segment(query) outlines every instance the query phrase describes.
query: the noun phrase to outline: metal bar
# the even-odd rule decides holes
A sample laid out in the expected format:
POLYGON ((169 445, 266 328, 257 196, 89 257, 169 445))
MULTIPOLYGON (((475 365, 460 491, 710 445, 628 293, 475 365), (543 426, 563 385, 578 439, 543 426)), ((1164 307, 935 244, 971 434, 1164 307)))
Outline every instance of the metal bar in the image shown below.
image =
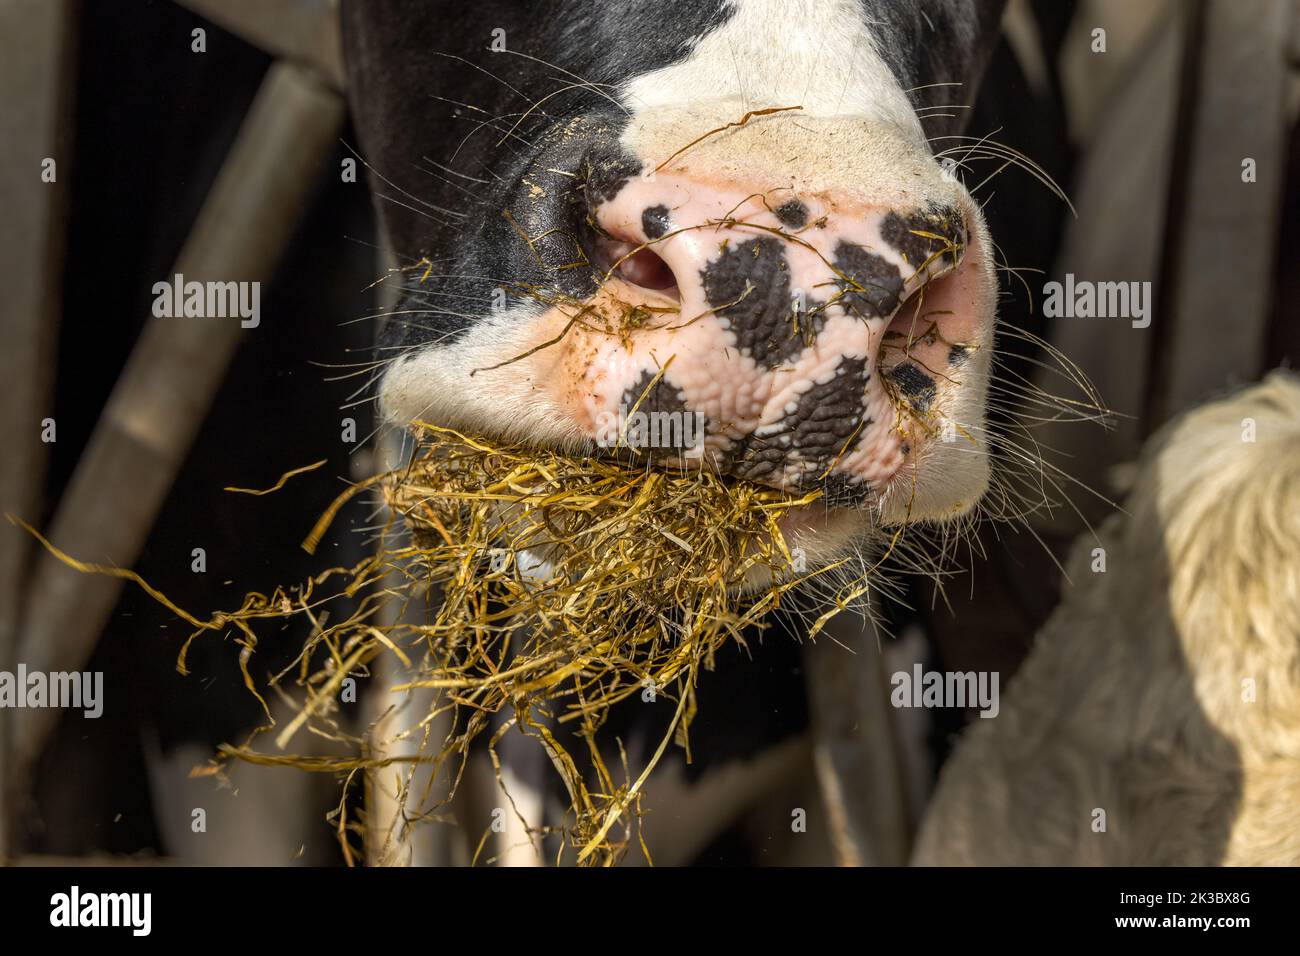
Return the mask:
MULTIPOLYGON (((5 386, 5 401, 0 404, 0 432, 5 444, 0 459, 0 511, 37 519, 46 454, 41 434, 53 376, 55 334, 60 312, 60 275, 64 251, 64 217, 70 170, 66 148, 74 76, 75 16, 70 0, 0 0, 0 82, 6 106, 0 113, 0 183, 4 183, 4 216, 0 218, 0 267, 5 295, 0 296, 0 380, 5 386), (54 160, 54 182, 42 181, 45 160, 54 160)), ((33 541, 7 523, 0 532, 0 670, 12 670, 16 662, 21 595, 31 563, 33 541)), ((7 860, 9 835, 15 819, 18 794, 9 793, 7 757, 10 720, 0 718, 0 861, 7 860)))
MULTIPOLYGON (((49 536, 57 546, 83 560, 129 567, 136 559, 158 512, 218 389, 243 330, 239 319, 154 317, 145 328, 111 396, 54 519, 49 536)), ((175 266, 175 272, 197 281, 262 281, 270 278, 309 200, 323 159, 334 145, 345 112, 341 99, 304 67, 281 62, 272 67, 207 198, 175 266)), ((79 670, 87 662, 116 602, 122 582, 112 577, 78 574, 47 553, 42 555, 33 577, 19 638, 18 657, 33 671, 79 670)), ((25 709, 13 712, 14 770, 25 776, 57 720, 57 710, 25 709)))
POLYGON ((345 86, 337 0, 175 0, 178 4, 280 58, 292 60, 314 68, 338 90, 345 86))
POLYGON ((804 657, 813 733, 813 760, 830 825, 831 840, 839 865, 906 865, 909 856, 912 831, 892 710, 888 703, 887 681, 873 626, 858 614, 842 614, 827 625, 827 639, 805 646, 804 657))
POLYGON ((1166 239, 1169 252, 1162 269, 1158 315, 1159 347, 1155 350, 1145 426, 1149 433, 1171 416, 1227 384, 1254 380, 1261 373, 1270 311, 1285 166, 1288 53, 1293 13, 1293 0, 1203 0, 1203 25, 1190 48, 1192 80, 1184 87, 1187 149, 1175 151, 1181 165, 1170 200, 1166 239), (1243 181, 1243 161, 1255 162, 1255 181, 1243 181))
MULTIPOLYGON (((1158 280, 1170 175, 1176 154, 1173 145, 1180 64, 1191 7, 1179 5, 1135 48, 1125 82, 1097 109, 1103 120, 1095 125, 1081 161, 1073 193, 1079 217, 1068 224, 1064 244, 1050 278, 1060 281, 1068 273, 1089 281, 1152 281, 1158 280)), ((1069 420, 1036 424, 1033 436, 1047 458, 1083 486, 1109 496, 1117 492, 1109 483, 1113 465, 1135 458, 1141 444, 1149 355, 1156 348, 1157 326, 1136 329, 1130 321, 1057 318, 1050 334, 1051 342, 1086 374, 1107 406, 1118 414, 1110 431, 1069 420)), ((1066 506, 1034 515, 1034 526, 1069 536, 1104 518, 1112 510, 1106 502, 1078 489, 1068 495, 1081 514, 1066 506)), ((1076 398, 1051 365, 1037 374, 1036 385, 1048 394, 1076 398)))
MULTIPOLYGON (((434 779, 435 768, 425 765, 406 770, 401 763, 366 772, 365 785, 366 833, 365 849, 367 866, 450 866, 460 857, 468 858, 461 847, 465 835, 435 823, 409 823, 406 814, 443 800, 450 794, 447 778, 434 779), (402 787, 409 776, 409 807, 403 800, 402 787)), ((371 679, 364 722, 373 758, 417 755, 425 744, 418 726, 436 703, 436 692, 421 688, 396 694, 391 687, 411 678, 392 655, 384 654, 371 665, 371 679)), ((375 445, 383 472, 403 464, 403 431, 385 428, 375 445)), ((403 620, 415 621, 425 610, 417 602, 401 611, 391 605, 381 609, 381 623, 392 626, 403 620)), ((380 314, 389 314, 397 305, 401 284, 382 282, 376 286, 380 314)), ((428 726, 428 739, 436 748, 451 729, 449 716, 441 715, 428 726)), ((390 275, 397 261, 391 250, 381 246, 375 257, 379 275, 390 275)), ((400 575, 392 571, 395 583, 400 575)))

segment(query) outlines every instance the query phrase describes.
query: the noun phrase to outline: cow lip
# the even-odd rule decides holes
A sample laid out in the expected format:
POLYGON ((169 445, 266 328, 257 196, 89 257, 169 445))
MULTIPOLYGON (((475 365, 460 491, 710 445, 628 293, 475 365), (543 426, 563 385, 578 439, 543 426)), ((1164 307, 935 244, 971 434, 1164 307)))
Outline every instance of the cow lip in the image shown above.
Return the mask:
POLYGON ((814 532, 820 530, 819 526, 825 525, 834 512, 848 509, 840 509, 819 500, 807 505, 798 507, 790 510, 777 521, 777 525, 787 542, 792 536, 814 532))

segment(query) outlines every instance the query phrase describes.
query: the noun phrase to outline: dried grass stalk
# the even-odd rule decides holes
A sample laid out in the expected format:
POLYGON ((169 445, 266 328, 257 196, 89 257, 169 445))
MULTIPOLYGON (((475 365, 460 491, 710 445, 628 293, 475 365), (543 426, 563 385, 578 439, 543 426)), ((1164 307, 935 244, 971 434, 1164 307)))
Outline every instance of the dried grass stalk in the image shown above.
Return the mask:
MULTIPOLYGON (((346 789, 362 773, 392 765, 428 763, 459 781, 471 744, 502 714, 486 745, 496 766, 495 744, 512 728, 536 739, 560 774, 571 798, 560 851, 583 863, 613 863, 628 848, 640 810, 640 788, 672 742, 688 750, 697 679, 723 644, 766 622, 791 590, 811 578, 832 575, 830 608, 810 627, 812 633, 867 591, 863 579, 845 571, 849 561, 801 574, 777 523, 785 514, 818 501, 820 490, 796 496, 703 472, 671 473, 612 458, 579 458, 519 445, 499 445, 433 425, 418 426, 419 446, 408 467, 354 484, 329 507, 303 545, 312 552, 340 510, 361 491, 378 488, 394 516, 373 556, 351 568, 330 568, 297 587, 247 595, 240 608, 203 620, 180 608, 132 571, 82 563, 40 539, 57 557, 78 570, 129 578, 195 628, 179 654, 178 669, 187 674, 186 653, 193 640, 207 632, 236 632, 245 684, 263 705, 268 720, 241 745, 224 745, 208 773, 219 773, 224 758, 345 775, 345 792, 334 817, 348 860, 363 826, 347 819, 346 789), (394 654, 411 678, 392 691, 434 688, 434 706, 402 733, 421 742, 419 755, 378 760, 366 734, 350 733, 339 719, 339 690, 345 678, 362 676, 380 654, 394 654), (649 688, 675 708, 671 727, 635 778, 621 749, 611 771, 609 741, 598 739, 609 708, 649 688), (269 690, 298 700, 298 713, 275 737, 281 751, 302 728, 350 745, 356 756, 324 757, 259 751, 253 741, 275 725, 264 697, 269 690), (259 682, 253 666, 261 630, 284 634, 283 621, 303 617, 312 625, 300 653, 286 669, 259 682), (449 714, 451 730, 443 740, 427 739, 436 717, 449 714), (570 748, 586 753, 584 769, 570 748)), ((405 785, 408 819, 437 819, 447 801, 428 807, 405 785)))

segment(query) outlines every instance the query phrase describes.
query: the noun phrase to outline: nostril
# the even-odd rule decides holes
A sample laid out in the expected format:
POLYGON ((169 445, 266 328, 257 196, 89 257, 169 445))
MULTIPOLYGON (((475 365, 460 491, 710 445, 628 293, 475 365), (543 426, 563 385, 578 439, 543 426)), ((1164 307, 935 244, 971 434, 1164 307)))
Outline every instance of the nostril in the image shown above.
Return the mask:
POLYGON ((649 246, 631 243, 604 236, 597 236, 593 244, 594 263, 603 274, 617 277, 640 288, 672 294, 676 293, 677 281, 673 272, 664 259, 649 246))
POLYGON ((615 272, 628 282, 644 288, 660 291, 666 291, 676 287, 676 279, 672 271, 664 260, 650 248, 642 248, 623 258, 615 272))

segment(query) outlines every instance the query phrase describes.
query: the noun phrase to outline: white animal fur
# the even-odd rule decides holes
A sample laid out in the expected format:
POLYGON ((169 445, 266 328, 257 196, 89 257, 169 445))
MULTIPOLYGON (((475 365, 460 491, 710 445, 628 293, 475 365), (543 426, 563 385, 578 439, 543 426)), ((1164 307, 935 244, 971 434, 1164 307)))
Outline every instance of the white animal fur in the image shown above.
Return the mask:
POLYGON ((1300 378, 1280 371, 1242 393, 1195 410, 1164 431, 1145 452, 1126 510, 1103 525, 1099 543, 1086 536, 1077 543, 1069 571, 1074 584, 1005 694, 1000 716, 969 728, 945 769, 921 830, 914 861, 925 864, 1300 864, 1300 378), (1106 548, 1106 573, 1091 571, 1096 546, 1106 548), (1098 808, 1105 811, 1105 833, 1092 829, 1098 808), (1242 441, 1248 418, 1254 422, 1256 441, 1242 441))
MULTIPOLYGON (((627 82, 622 98, 639 114, 666 107, 674 109, 705 98, 713 102, 738 99, 745 109, 800 105, 806 115, 826 117, 845 116, 903 130, 923 146, 925 137, 908 99, 879 54, 861 4, 854 0, 732 0, 730 20, 698 41, 689 58, 627 82)), ((676 141, 669 153, 690 140, 676 141)), ((738 114, 725 116, 724 122, 738 120, 738 114)))

